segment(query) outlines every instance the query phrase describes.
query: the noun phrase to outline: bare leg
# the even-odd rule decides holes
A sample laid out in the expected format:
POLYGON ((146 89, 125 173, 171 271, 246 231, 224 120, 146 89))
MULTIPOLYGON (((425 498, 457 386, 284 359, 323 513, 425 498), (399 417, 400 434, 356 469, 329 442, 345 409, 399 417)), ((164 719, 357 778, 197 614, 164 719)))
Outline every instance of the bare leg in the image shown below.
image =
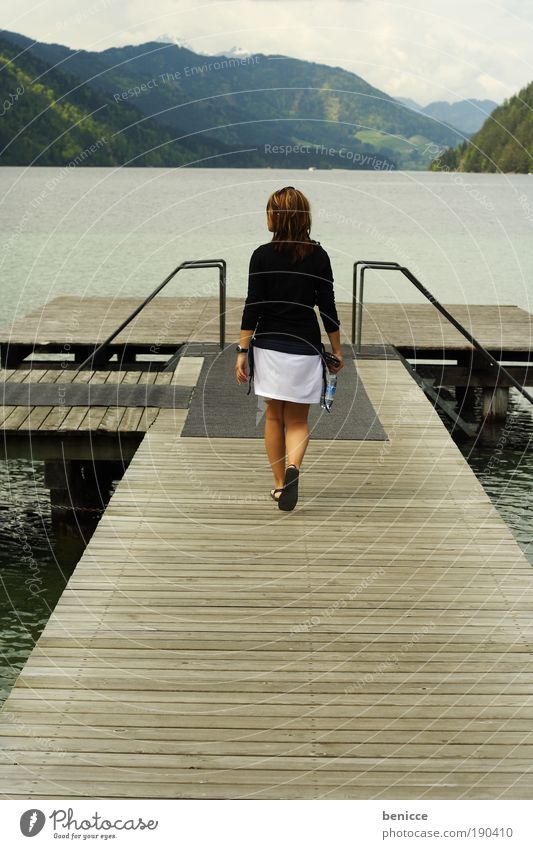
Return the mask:
MULTIPOLYGON (((283 486, 285 473, 285 440, 283 414, 283 409, 286 402, 279 399, 265 399, 266 403, 265 428, 264 435, 266 449, 269 460, 274 476, 276 488, 283 486)), ((276 493, 276 498, 280 495, 276 493)))
POLYGON ((293 464, 300 468, 310 437, 308 423, 308 416, 310 404, 284 401, 283 413, 285 426, 285 441, 287 452, 287 465, 293 464))

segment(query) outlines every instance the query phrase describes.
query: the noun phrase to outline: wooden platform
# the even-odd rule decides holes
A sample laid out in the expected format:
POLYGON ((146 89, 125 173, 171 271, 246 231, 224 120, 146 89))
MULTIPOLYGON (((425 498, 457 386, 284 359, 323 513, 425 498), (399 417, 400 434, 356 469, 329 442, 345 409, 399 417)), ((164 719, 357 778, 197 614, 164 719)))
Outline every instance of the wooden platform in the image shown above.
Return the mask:
POLYGON ((4 798, 217 798, 530 799, 533 793, 533 673, 532 632, 533 578, 530 565, 428 401, 399 360, 366 360, 356 367, 390 437, 388 442, 311 441, 302 468, 300 501, 294 513, 281 513, 270 498, 271 476, 261 442, 251 439, 208 439, 180 437, 186 410, 161 410, 142 442, 1 713, 0 790, 4 798))
POLYGON ((57 401, 48 406, 6 405, 0 395, 0 427, 6 433, 32 434, 57 433, 121 433, 144 432, 153 424, 160 411, 159 407, 141 406, 136 407, 108 406, 71 406, 58 402, 62 393, 53 390, 71 382, 98 384, 109 384, 126 383, 132 385, 150 384, 195 386, 203 359, 196 357, 187 357, 180 360, 176 369, 169 372, 117 370, 81 371, 54 369, 0 369, 0 382, 37 382, 50 385, 50 398, 57 401))
MULTIPOLYGON (((84 298, 62 295, 0 332, 0 348, 4 365, 7 346, 14 358, 19 347, 24 356, 33 345, 65 354, 78 350, 82 358, 97 344, 105 339, 141 303, 139 298, 84 298)), ((157 297, 116 339, 112 349, 122 352, 127 345, 138 351, 168 352, 184 341, 219 341, 219 298, 194 297, 182 298, 157 297)), ((367 303, 364 309, 363 340, 365 344, 393 344, 407 356, 435 352, 440 355, 444 349, 450 354, 472 350, 470 343, 429 304, 389 304, 367 303)), ((533 322, 530 314, 513 305, 482 305, 444 304, 446 308, 493 354, 505 351, 525 356, 533 349, 533 322)), ((244 298, 228 298, 226 306, 226 340, 238 340, 244 298)), ((351 303, 338 302, 337 306, 342 327, 342 340, 348 343, 351 331, 351 303)))

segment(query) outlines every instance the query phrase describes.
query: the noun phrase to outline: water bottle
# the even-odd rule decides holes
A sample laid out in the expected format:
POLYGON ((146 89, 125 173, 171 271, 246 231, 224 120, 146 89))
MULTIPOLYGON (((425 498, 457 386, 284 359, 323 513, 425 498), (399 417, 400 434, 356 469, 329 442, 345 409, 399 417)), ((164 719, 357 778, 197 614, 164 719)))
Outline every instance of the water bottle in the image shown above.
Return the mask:
POLYGON ((337 378, 337 374, 327 371, 326 378, 326 387, 321 402, 321 407, 325 409, 329 412, 331 408, 336 392, 337 378))

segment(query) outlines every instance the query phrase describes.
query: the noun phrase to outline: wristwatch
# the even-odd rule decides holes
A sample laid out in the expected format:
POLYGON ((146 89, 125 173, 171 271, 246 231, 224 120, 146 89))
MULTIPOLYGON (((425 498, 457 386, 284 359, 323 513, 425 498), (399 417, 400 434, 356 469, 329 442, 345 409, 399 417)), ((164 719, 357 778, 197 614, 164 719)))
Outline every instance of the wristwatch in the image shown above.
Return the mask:
POLYGON ((248 348, 244 348, 239 345, 237 345, 236 348, 236 352, 241 353, 247 353, 249 349, 248 348))

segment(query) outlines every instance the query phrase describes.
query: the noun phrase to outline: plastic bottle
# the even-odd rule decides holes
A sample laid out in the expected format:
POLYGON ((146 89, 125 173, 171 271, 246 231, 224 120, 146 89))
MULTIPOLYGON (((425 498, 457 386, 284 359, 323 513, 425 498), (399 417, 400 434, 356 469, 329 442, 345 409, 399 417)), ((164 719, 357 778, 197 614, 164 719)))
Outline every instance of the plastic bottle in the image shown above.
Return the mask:
POLYGON ((321 407, 325 409, 329 412, 333 403, 336 391, 337 379, 337 374, 328 371, 326 377, 326 387, 321 400, 321 407))

